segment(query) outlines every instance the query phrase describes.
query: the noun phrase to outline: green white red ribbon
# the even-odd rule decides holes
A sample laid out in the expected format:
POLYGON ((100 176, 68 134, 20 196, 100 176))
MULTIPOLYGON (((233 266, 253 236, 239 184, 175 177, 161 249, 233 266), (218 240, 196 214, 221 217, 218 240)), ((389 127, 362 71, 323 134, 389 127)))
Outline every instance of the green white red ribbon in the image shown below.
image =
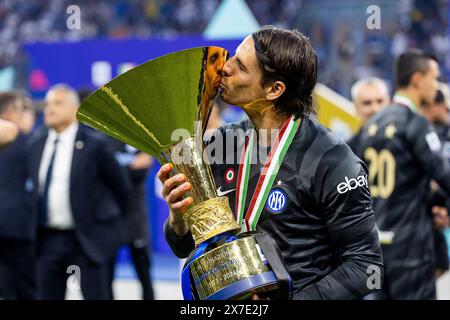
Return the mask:
POLYGON ((285 155, 301 123, 301 119, 291 116, 285 121, 277 138, 273 145, 264 165, 248 208, 247 214, 245 216, 245 204, 247 195, 250 169, 254 142, 255 138, 255 130, 251 131, 250 136, 247 136, 241 158, 238 175, 238 179, 236 191, 236 216, 238 224, 242 226, 242 231, 251 231, 255 230, 269 193, 285 155))

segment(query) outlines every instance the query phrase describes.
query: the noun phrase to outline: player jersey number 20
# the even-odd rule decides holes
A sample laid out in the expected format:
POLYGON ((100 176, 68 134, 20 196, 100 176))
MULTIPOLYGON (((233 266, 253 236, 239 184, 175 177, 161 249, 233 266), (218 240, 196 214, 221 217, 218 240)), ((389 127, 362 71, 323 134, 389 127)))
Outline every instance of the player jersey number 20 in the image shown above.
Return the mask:
POLYGON ((364 157, 369 164, 369 180, 370 190, 372 197, 385 199, 389 197, 394 190, 395 182, 395 178, 396 162, 394 157, 390 151, 386 149, 383 149, 379 152, 373 148, 367 148, 364 153, 364 157))

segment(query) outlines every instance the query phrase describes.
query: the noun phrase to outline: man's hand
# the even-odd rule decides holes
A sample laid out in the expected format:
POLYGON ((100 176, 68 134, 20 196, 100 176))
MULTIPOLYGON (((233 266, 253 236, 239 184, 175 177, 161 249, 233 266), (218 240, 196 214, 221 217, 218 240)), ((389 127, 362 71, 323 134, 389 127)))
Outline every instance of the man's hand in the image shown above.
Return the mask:
POLYGON ((193 201, 192 197, 182 198, 185 193, 192 189, 192 185, 187 181, 187 177, 183 174, 178 174, 172 177, 168 177, 173 168, 172 164, 165 164, 158 172, 157 176, 163 185, 162 195, 170 209, 169 220, 168 220, 170 228, 179 236, 185 235, 188 231, 188 227, 182 217, 192 203, 193 201))
POLYGON ((433 206, 432 209, 434 227, 438 230, 442 230, 444 228, 449 226, 449 220, 448 211, 445 207, 437 206, 433 206))

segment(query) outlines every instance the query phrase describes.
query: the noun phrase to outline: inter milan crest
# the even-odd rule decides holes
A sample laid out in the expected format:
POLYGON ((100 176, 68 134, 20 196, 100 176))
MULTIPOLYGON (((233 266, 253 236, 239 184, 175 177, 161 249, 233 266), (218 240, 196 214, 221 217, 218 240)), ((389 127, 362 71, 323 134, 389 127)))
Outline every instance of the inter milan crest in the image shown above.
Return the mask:
POLYGON ((270 211, 274 213, 280 213, 285 209, 286 205, 286 196, 284 192, 280 189, 276 188, 272 190, 271 190, 268 196, 266 204, 270 211))
POLYGON ((232 183, 234 181, 235 177, 235 170, 232 168, 228 168, 225 172, 225 176, 224 176, 226 183, 232 183))

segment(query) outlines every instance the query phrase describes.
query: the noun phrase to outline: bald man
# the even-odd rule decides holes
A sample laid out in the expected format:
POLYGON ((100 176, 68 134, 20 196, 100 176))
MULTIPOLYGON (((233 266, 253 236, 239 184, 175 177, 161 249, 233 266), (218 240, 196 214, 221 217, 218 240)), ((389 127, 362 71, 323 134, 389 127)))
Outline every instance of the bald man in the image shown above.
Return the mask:
POLYGON ((71 88, 65 85, 57 85, 49 90, 45 98, 44 121, 48 129, 38 133, 32 142, 30 161, 29 165, 34 187, 34 203, 38 218, 37 253, 37 299, 46 299, 59 300, 64 299, 65 295, 67 277, 72 274, 80 280, 82 294, 85 299, 109 299, 109 283, 107 262, 112 258, 116 250, 123 242, 123 229, 122 214, 128 201, 129 180, 115 159, 112 150, 108 149, 103 136, 77 122, 76 114, 79 103, 77 93, 71 88))
MULTIPOLYGON (((384 80, 374 77, 370 77, 368 78, 364 78, 358 81, 352 86, 351 91, 352 99, 355 106, 357 115, 361 122, 361 129, 373 115, 388 105, 390 102, 389 90, 384 80)), ((361 157, 361 153, 359 149, 361 133, 361 130, 351 138, 347 143, 357 156, 361 157)))

